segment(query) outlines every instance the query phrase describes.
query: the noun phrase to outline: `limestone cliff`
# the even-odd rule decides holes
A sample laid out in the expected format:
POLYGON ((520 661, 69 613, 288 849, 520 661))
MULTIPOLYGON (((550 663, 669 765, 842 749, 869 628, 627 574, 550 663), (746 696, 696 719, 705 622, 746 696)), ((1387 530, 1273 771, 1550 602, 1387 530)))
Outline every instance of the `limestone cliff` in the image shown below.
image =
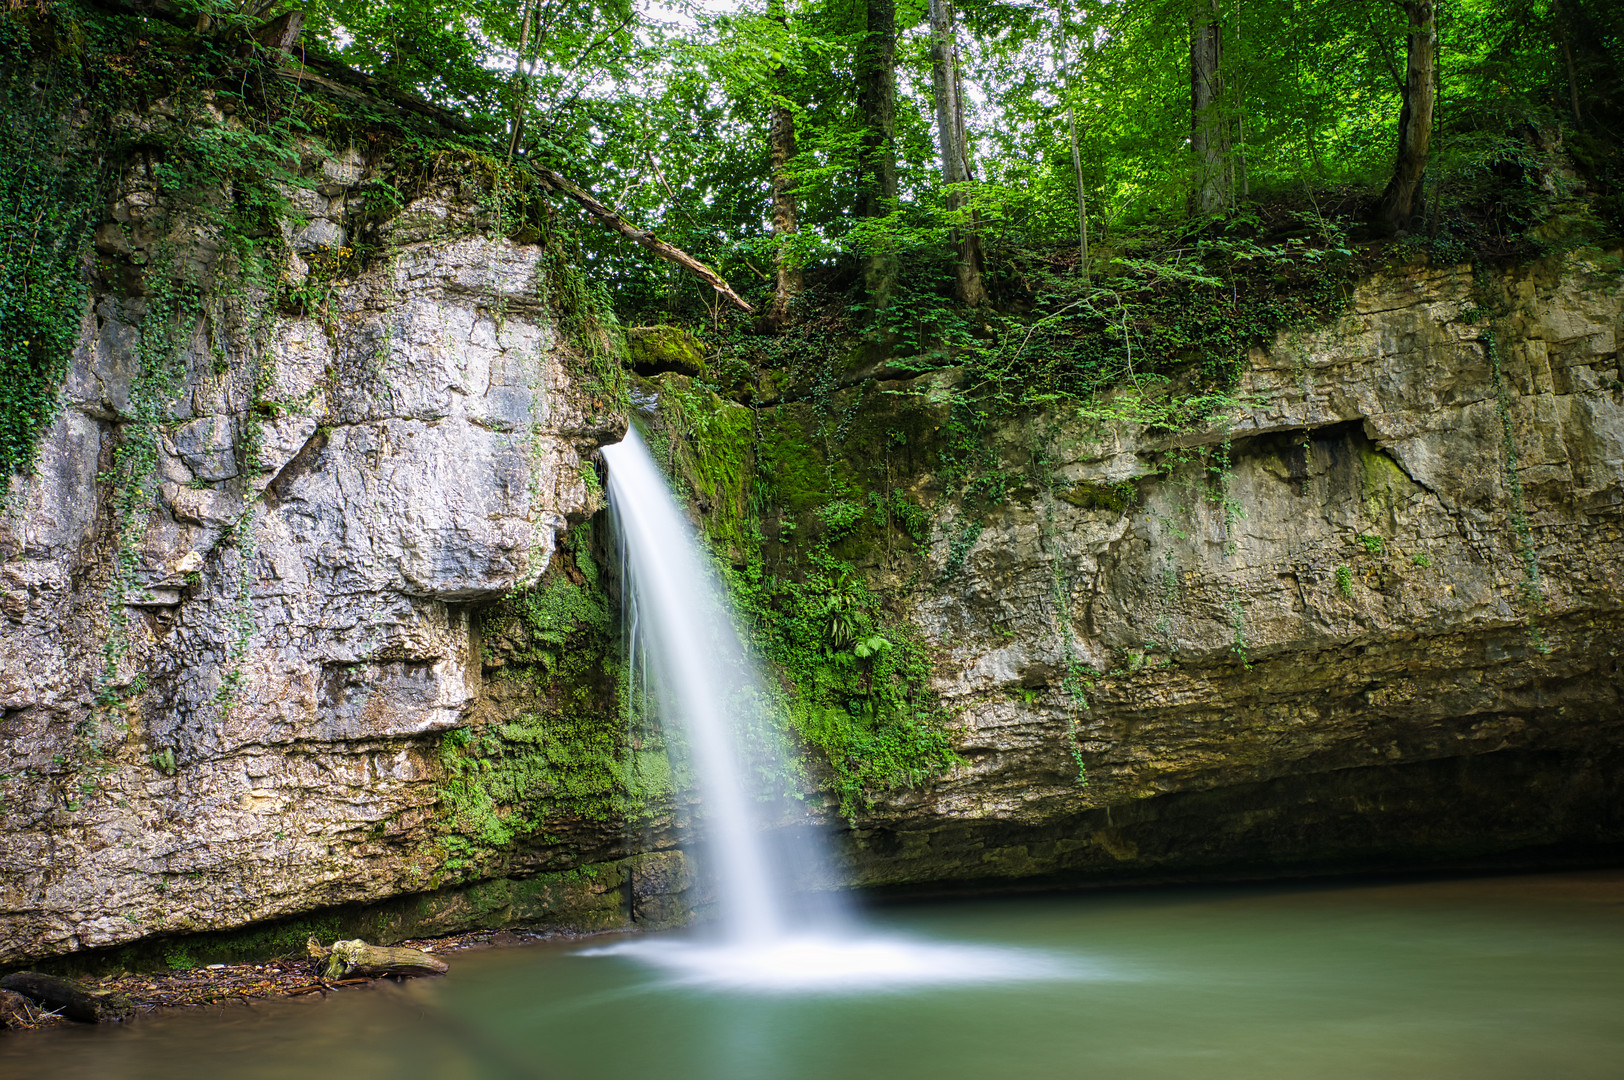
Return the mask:
POLYGON ((426 191, 383 226, 389 254, 364 268, 349 263, 345 232, 359 215, 354 193, 373 168, 354 151, 334 157, 306 148, 303 182, 290 187, 281 280, 253 281, 226 250, 217 217, 160 200, 139 164, 126 172, 98 241, 102 264, 54 425, 43 442, 35 476, 18 477, 0 523, 0 762, 0 962, 109 945, 155 934, 214 929, 425 888, 444 856, 428 850, 442 732, 464 724, 483 687, 474 606, 534 581, 548 564, 562 528, 596 510, 582 462, 616 423, 578 391, 549 306, 542 248, 503 239, 454 187, 426 191), (199 287, 186 308, 171 295, 182 263, 199 287))
POLYGON ((1624 399, 1619 352, 1624 313, 1617 258, 1591 252, 1475 278, 1469 267, 1394 269, 1360 285, 1346 317, 1252 353, 1228 421, 1170 437, 1140 427, 1039 418, 1001 433, 1002 466, 1029 482, 974 534, 939 525, 929 561, 945 568, 953 535, 975 535, 958 574, 911 609, 938 654, 941 691, 958 710, 957 744, 966 764, 935 783, 887 800, 854 836, 859 879, 874 883, 1056 875, 1097 877, 1391 866, 1510 852, 1600 851, 1624 841, 1624 693, 1619 646, 1624 624, 1624 399))
MULTIPOLYGON (((32 476, 16 478, 0 529, 0 963, 337 911, 377 935, 510 922, 604 926, 682 918, 694 886, 673 825, 674 787, 657 732, 628 732, 619 713, 611 561, 602 546, 591 452, 622 428, 618 399, 584 369, 558 329, 545 247, 515 241, 466 185, 431 186, 381 215, 355 197, 378 163, 308 148, 280 220, 287 261, 273 282, 246 276, 208 214, 158 198, 139 166, 122 175, 61 407, 32 476), (367 228, 383 254, 361 265, 343 252, 367 228), (205 285, 177 299, 176 263, 205 285)), ((1468 268, 1395 267, 1360 285, 1348 315, 1253 351, 1234 406, 1176 434, 1111 413, 1031 415, 990 434, 984 449, 1010 493, 990 511, 953 496, 940 456, 956 372, 864 379, 811 400, 737 406, 669 371, 632 401, 705 400, 704 422, 664 434, 673 464, 684 441, 714 466, 687 486, 719 549, 736 554, 764 528, 771 572, 794 577, 806 538, 851 509, 834 544, 927 650, 959 764, 875 799, 842 834, 856 882, 875 885, 1324 869, 1559 849, 1593 853, 1624 841, 1620 776, 1624 441, 1618 258, 1585 251, 1476 278, 1468 268), (778 494, 763 511, 748 493, 770 476, 778 494)))

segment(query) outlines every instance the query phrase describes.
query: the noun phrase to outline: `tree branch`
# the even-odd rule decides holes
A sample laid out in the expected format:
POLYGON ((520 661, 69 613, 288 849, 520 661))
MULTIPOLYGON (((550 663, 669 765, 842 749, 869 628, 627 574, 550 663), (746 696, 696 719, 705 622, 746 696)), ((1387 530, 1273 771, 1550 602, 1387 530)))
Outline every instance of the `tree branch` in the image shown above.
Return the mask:
POLYGON ((543 166, 532 164, 532 168, 551 187, 569 196, 603 224, 645 248, 657 256, 686 270, 707 283, 718 293, 745 312, 753 312, 753 307, 735 293, 725 280, 718 273, 681 250, 657 238, 652 231, 640 229, 625 220, 559 174, 543 166))

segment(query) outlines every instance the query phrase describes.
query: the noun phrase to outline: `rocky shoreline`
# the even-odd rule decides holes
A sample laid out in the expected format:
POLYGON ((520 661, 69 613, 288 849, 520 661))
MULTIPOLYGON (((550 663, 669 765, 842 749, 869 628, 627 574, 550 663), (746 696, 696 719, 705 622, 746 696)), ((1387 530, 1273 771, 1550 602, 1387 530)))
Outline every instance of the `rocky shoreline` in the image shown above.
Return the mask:
MULTIPOLYGON (((163 972, 119 972, 96 978, 61 981, 74 983, 88 995, 118 1003, 114 1011, 129 1021, 160 1010, 220 1006, 276 998, 327 994, 373 984, 381 978, 400 979, 406 976, 328 978, 326 959, 311 955, 284 957, 260 962, 218 963, 186 970, 163 972)), ((560 931, 496 930, 406 940, 397 944, 443 960, 452 954, 495 948, 512 947, 549 939, 585 937, 588 933, 560 931)), ((14 991, 0 989, 0 1032, 36 1030, 76 1024, 65 1009, 50 1007, 14 991)))

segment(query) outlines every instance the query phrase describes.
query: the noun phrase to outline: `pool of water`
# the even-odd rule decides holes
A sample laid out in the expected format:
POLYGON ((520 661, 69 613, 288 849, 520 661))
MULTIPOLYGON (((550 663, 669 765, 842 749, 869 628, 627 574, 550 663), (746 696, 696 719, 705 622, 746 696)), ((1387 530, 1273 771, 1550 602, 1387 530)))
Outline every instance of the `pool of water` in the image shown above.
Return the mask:
POLYGON ((816 940, 792 944, 772 960, 716 953, 686 934, 559 942, 455 955, 450 976, 331 995, 149 1016, 128 1025, 0 1035, 0 1076, 131 1078, 349 1076, 464 1078, 550 1077, 562 1080, 930 1080, 1095 1077, 1132 1078, 1615 1078, 1624 1073, 1624 871, 1420 882, 1170 889, 968 901, 887 908, 869 915, 870 932, 832 951, 816 940))

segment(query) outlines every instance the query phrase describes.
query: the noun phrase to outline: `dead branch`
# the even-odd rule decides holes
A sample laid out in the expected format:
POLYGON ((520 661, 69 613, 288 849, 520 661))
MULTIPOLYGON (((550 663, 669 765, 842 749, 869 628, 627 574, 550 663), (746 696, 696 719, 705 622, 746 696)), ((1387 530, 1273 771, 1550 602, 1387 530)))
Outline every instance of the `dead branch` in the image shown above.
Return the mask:
POLYGON ((536 173, 551 187, 571 197, 601 223, 642 246, 659 257, 680 267, 709 284, 715 291, 745 312, 753 312, 752 306, 736 294, 728 284, 718 273, 681 250, 657 238, 652 231, 640 229, 625 220, 584 191, 554 171, 538 165, 532 165, 536 173))

